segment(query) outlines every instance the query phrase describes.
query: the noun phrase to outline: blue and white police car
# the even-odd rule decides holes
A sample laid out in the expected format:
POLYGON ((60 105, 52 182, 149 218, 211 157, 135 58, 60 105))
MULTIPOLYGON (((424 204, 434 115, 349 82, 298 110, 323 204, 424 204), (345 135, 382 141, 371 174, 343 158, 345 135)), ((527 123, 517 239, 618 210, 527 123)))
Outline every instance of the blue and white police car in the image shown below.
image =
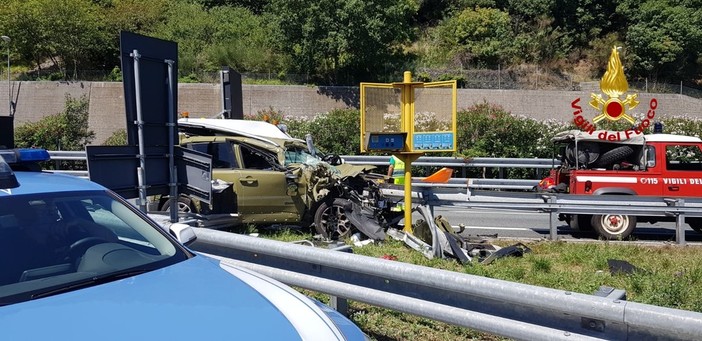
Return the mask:
POLYGON ((272 279, 248 270, 227 265, 191 251, 184 245, 195 240, 192 228, 175 223, 169 234, 132 205, 106 188, 81 178, 41 171, 36 162, 50 159, 47 151, 38 149, 0 150, 0 285, 0 340, 224 340, 364 340, 368 337, 354 324, 333 310, 272 279))

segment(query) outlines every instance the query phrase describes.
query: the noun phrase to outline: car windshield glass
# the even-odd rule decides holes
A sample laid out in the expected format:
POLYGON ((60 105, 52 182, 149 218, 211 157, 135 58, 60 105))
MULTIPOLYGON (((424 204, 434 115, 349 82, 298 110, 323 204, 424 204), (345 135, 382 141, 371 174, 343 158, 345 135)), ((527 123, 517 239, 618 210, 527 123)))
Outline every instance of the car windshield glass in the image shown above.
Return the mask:
POLYGON ((160 228, 152 225, 138 214, 135 208, 107 192, 80 192, 0 196, 0 304, 5 305, 31 299, 35 295, 72 286, 82 281, 111 274, 124 272, 135 273, 149 271, 187 259, 190 255, 164 235, 160 228))
POLYGON ((302 163, 303 164, 314 165, 322 161, 318 157, 311 155, 307 150, 300 148, 293 147, 286 149, 285 154, 285 166, 288 166, 290 164, 298 164, 302 163))

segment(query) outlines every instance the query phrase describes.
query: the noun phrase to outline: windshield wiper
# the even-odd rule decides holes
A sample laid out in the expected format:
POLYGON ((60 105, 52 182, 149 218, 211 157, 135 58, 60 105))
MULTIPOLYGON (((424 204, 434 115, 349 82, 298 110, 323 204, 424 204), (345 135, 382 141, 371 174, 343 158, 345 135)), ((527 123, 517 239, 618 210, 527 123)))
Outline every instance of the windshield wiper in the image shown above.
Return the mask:
POLYGON ((120 271, 98 276, 96 276, 80 281, 70 283, 67 285, 45 291, 32 294, 29 298, 32 300, 55 295, 89 287, 106 283, 138 275, 151 271, 153 269, 140 269, 136 270, 128 270, 120 271))

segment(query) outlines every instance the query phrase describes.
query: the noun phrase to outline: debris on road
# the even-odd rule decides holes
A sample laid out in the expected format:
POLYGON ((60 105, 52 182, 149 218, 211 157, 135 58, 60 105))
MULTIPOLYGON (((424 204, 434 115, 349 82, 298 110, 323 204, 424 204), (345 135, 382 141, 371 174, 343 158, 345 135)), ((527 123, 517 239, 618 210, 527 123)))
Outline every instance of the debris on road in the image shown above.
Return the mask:
POLYGON ((520 243, 504 248, 490 243, 483 239, 467 239, 456 233, 450 223, 442 216, 433 217, 427 206, 419 205, 415 210, 421 214, 423 218, 416 221, 413 225, 412 233, 408 233, 392 228, 387 229, 387 234, 393 238, 402 241, 412 248, 420 252, 429 259, 438 258, 455 258, 462 264, 469 264, 476 260, 483 264, 489 264, 500 257, 513 256, 519 257, 532 250, 525 245, 520 243))

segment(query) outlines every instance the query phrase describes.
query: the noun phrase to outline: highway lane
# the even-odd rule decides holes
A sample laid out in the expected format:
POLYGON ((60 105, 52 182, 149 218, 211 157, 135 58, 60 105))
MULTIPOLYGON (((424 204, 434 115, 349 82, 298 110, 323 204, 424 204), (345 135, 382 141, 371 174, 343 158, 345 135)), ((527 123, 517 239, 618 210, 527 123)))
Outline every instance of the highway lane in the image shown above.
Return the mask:
MULTIPOLYGON (((487 236, 497 235, 498 238, 531 239, 548 239, 550 234, 549 227, 549 214, 545 213, 518 211, 514 210, 473 209, 456 206, 435 206, 433 215, 442 215, 457 229, 460 224, 466 225, 462 235, 466 237, 487 236)), ((639 223, 632 235, 632 240, 649 241, 670 241, 675 242, 675 224, 671 222, 660 222, 655 224, 639 223)), ((572 230, 564 221, 556 221, 558 239, 575 240, 597 240, 597 236, 593 233, 585 233, 572 230)), ((685 224, 687 242, 702 242, 702 235, 694 231, 685 224)), ((422 217, 416 211, 413 215, 413 221, 422 217)))

